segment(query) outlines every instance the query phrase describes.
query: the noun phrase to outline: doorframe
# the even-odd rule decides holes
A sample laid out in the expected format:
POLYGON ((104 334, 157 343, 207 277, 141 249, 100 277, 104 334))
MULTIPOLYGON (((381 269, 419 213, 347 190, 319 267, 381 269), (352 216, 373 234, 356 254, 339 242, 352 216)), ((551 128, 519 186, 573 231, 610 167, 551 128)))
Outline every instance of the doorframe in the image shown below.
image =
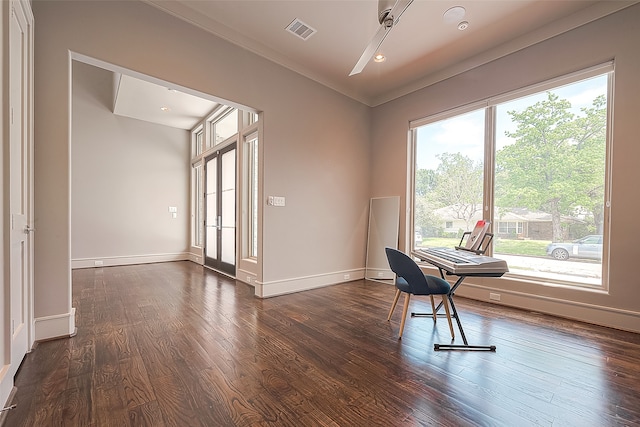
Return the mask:
MULTIPOLYGON (((236 140, 220 148, 205 154, 203 161, 203 170, 205 187, 204 214, 204 228, 203 265, 225 274, 235 277, 237 273, 237 261, 238 243, 237 234, 238 224, 237 222, 238 212, 238 144, 236 140), (216 182, 219 190, 220 186, 222 173, 221 162, 222 156, 229 151, 235 151, 234 165, 235 171, 234 177, 235 187, 234 214, 233 218, 235 223, 234 236, 234 258, 233 271, 230 271, 230 264, 221 261, 222 252, 221 251, 221 236, 219 233, 216 240, 216 251, 218 258, 213 265, 207 263, 210 258, 207 255, 207 221, 208 217, 206 196, 207 192, 207 163, 210 159, 215 157, 217 160, 216 175, 217 173, 216 182)), ((216 191, 216 196, 219 209, 221 205, 222 195, 220 191, 216 191)))

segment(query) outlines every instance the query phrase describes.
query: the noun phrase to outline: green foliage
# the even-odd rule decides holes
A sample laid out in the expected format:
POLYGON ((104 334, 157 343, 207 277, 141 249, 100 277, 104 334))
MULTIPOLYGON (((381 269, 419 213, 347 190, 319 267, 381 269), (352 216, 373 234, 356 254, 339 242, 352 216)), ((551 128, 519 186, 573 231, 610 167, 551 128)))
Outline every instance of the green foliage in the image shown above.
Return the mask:
POLYGON ((435 185, 435 171, 426 169, 418 169, 416 172, 415 191, 417 196, 424 196, 428 195, 435 185))
POLYGON ((433 211, 444 206, 449 206, 453 209, 457 219, 465 220, 469 226, 475 213, 481 210, 482 204, 483 178, 483 168, 481 163, 474 163, 472 159, 459 153, 445 153, 438 155, 440 163, 436 171, 421 169, 416 171, 416 179, 415 222, 418 229, 424 231, 428 229, 434 230, 440 228, 442 220, 434 215, 433 211))
POLYGON ((435 184, 433 190, 435 199, 440 202, 443 206, 452 205, 457 205, 469 207, 465 210, 460 219, 466 219, 466 217, 475 213, 477 206, 482 204, 483 178, 483 169, 481 163, 474 163, 472 159, 460 153, 444 153, 437 156, 440 162, 435 175, 435 184))
POLYGON ((446 247, 453 248, 459 244, 460 239, 456 237, 434 237, 432 238, 423 238, 422 245, 424 247, 446 247))
POLYGON ((500 239, 496 239, 494 242, 494 253, 497 254, 522 255, 531 256, 546 256, 546 248, 550 241, 546 240, 534 240, 500 239))
POLYGON ((415 201, 415 210, 414 215, 415 225, 415 229, 423 234, 423 236, 433 236, 438 235, 441 228, 440 220, 434 213, 435 205, 431 202, 428 195, 417 195, 415 201))
POLYGON ((512 111, 507 112, 518 126, 514 132, 506 132, 507 136, 515 139, 515 143, 505 147, 496 153, 496 205, 503 207, 524 207, 535 210, 542 210, 551 214, 554 241, 562 238, 561 219, 563 215, 574 216, 577 206, 595 212, 602 208, 604 173, 604 154, 606 142, 606 101, 603 95, 594 100, 591 108, 582 108, 583 116, 577 117, 570 112, 571 104, 548 91, 546 100, 538 102, 520 112, 512 111))
MULTIPOLYGON (((605 96, 598 96, 589 108, 582 108, 579 115, 571 113, 571 103, 548 91, 546 99, 529 106, 522 111, 507 111, 516 127, 514 132, 506 132, 506 136, 514 139, 514 143, 506 146, 496 153, 495 172, 495 206, 502 212, 515 208, 525 208, 551 213, 553 240, 560 241, 569 230, 564 218, 583 214, 594 221, 583 225, 597 233, 602 233, 603 223, 607 107, 605 96)), ((436 170, 417 169, 415 185, 416 193, 414 218, 416 227, 425 236, 442 236, 443 219, 436 216, 433 211, 446 206, 450 209, 453 218, 466 221, 467 229, 472 229, 474 215, 482 209, 483 187, 483 165, 460 153, 445 153, 438 155, 440 162, 436 170)))

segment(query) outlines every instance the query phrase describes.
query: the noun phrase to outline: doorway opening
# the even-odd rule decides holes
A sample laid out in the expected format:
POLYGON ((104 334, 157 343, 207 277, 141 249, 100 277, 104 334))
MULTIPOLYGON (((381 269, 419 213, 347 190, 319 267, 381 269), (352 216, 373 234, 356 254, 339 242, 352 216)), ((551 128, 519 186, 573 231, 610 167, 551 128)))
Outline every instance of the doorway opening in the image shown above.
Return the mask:
POLYGON ((205 159, 205 180, 206 184, 205 195, 206 216, 205 223, 205 265, 235 277, 236 257, 236 184, 237 180, 236 171, 236 144, 233 143, 205 159))

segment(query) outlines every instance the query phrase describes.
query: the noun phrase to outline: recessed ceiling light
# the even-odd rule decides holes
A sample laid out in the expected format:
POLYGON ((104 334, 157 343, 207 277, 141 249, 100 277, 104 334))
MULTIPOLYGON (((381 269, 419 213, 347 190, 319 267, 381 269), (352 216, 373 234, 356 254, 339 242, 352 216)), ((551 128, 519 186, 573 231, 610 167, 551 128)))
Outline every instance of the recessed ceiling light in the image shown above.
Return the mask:
POLYGON ((164 112, 169 112, 171 109, 168 107, 164 106, 159 108, 164 112))
POLYGON ((468 21, 463 21, 459 23, 457 28, 462 31, 466 30, 469 26, 469 25, 468 21))
POLYGON ((458 6, 454 6, 445 11, 443 15, 443 19, 445 23, 455 23, 459 21, 464 18, 466 11, 464 7, 458 6))
POLYGON ((386 58, 382 53, 379 53, 375 55, 373 59, 374 61, 375 62, 379 62, 377 63, 383 62, 387 59, 386 58))

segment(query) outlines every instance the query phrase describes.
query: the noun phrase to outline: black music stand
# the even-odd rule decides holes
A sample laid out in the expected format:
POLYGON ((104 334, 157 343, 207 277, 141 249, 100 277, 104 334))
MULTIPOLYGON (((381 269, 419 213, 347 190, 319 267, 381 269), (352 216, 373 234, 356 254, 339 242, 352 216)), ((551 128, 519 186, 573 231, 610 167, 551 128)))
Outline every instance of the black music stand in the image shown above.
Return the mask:
MULTIPOLYGON (((496 345, 469 345, 457 312, 453 298, 455 291, 460 285, 466 277, 501 277, 504 273, 474 273, 470 274, 459 274, 457 279, 447 297, 452 309, 452 316, 456 321, 464 344, 434 344, 434 351, 445 350, 487 351, 496 352, 496 345)), ((464 232, 459 244, 455 249, 467 251, 475 253, 482 256, 493 238, 493 233, 485 233, 482 241, 478 249, 474 250, 469 249, 463 246, 464 241, 472 232, 464 232)), ((446 270, 445 266, 436 264, 429 260, 426 261, 437 267, 442 278, 446 280, 444 275, 455 275, 451 272, 446 270)), ((411 312, 411 317, 433 317, 433 313, 415 313, 411 312)), ((444 316, 444 314, 437 314, 444 303, 440 302, 435 309, 436 316, 444 316)))

